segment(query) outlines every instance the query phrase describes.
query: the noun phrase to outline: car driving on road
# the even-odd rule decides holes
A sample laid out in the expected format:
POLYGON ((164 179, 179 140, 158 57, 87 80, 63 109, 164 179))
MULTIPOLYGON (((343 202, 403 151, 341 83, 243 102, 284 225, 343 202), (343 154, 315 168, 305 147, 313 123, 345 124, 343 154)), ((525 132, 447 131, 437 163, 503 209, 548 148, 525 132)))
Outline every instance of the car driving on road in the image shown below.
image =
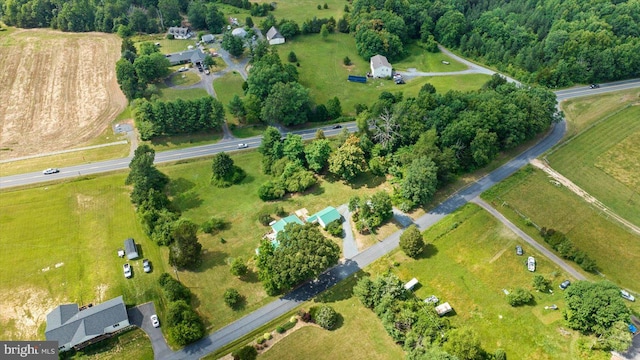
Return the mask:
POLYGON ((239 149, 248 148, 248 144, 244 143, 240 143, 239 145, 238 143, 238 147, 239 149))
POLYGON ((633 302, 635 301, 635 297, 628 292, 624 290, 620 290, 621 296, 625 299, 633 302))
POLYGON ((48 175, 58 173, 59 171, 59 169, 55 168, 49 168, 43 171, 43 173, 44 175, 48 175))
POLYGON ((591 89, 595 89, 600 88, 600 85, 598 84, 591 84, 590 87, 591 89))

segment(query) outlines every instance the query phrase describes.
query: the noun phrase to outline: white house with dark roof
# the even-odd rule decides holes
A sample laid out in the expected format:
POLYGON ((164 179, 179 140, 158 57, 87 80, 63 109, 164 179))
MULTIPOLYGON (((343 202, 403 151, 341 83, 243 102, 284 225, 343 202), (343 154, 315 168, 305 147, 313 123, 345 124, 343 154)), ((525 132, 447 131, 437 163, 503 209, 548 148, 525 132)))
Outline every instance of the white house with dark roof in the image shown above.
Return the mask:
POLYGON ((387 77, 392 77, 392 67, 385 56, 380 55, 376 55, 371 57, 370 61, 371 73, 373 77, 380 77, 378 78, 387 77))
POLYGON ((273 45, 285 43, 285 39, 283 35, 281 35, 277 29, 273 26, 267 31, 266 37, 269 43, 269 44, 273 45))
POLYGON ((93 342, 103 340, 98 338, 125 328, 130 325, 125 305, 122 296, 120 296, 100 304, 81 310, 77 304, 66 304, 58 306, 47 315, 47 322, 45 332, 46 341, 58 341, 60 351, 67 351, 74 347, 79 346, 91 341, 93 342))
POLYGON ((168 34, 173 35, 175 40, 176 39, 188 39, 193 35, 188 28, 184 27, 169 27, 168 32, 168 34))

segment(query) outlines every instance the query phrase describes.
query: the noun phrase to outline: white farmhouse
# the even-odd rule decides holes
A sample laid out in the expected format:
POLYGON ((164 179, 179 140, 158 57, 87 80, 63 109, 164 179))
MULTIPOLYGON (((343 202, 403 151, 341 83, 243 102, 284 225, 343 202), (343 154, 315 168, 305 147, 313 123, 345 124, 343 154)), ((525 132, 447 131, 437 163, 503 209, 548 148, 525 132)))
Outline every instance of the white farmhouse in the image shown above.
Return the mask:
POLYGON ((385 56, 380 55, 376 55, 370 58, 371 76, 381 78, 386 77, 392 77, 392 67, 385 56))
POLYGON ((266 35, 267 41, 268 39, 269 44, 273 45, 285 43, 285 39, 283 35, 280 34, 278 30, 274 27, 272 26, 268 31, 266 35))

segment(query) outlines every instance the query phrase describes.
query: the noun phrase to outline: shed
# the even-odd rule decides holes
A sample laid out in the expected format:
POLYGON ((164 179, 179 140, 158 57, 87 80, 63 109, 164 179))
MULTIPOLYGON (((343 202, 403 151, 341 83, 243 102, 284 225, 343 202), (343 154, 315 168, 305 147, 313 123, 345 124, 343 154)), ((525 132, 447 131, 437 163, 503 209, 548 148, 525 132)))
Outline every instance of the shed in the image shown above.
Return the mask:
POLYGON ((409 290, 407 291, 413 290, 413 288, 420 282, 415 278, 412 279, 404 285, 405 290, 409 290))
POLYGON ((207 43, 211 43, 215 41, 215 39, 214 35, 210 34, 206 34, 201 37, 202 42, 207 43))
POLYGON ((317 221, 322 227, 326 229, 329 223, 333 222, 333 221, 341 219, 340 213, 333 207, 330 206, 316 213, 307 219, 307 221, 312 223, 317 221))
POLYGON ((452 311, 453 310, 449 303, 447 302, 444 303, 435 307, 435 309, 436 313, 440 316, 442 316, 452 311))
POLYGON ((124 241, 125 252, 127 257, 127 259, 132 260, 138 258, 139 256, 137 249, 137 246, 133 238, 129 238, 124 241))
POLYGON ((283 35, 279 33, 279 32, 273 25, 267 32, 266 37, 269 43, 269 44, 273 45, 285 43, 285 39, 283 35))
POLYGON ((232 35, 235 36, 243 38, 247 36, 247 33, 245 29, 243 28, 237 28, 232 31, 232 35))
POLYGON ((385 56, 380 55, 376 55, 371 57, 370 61, 371 73, 373 77, 388 77, 392 76, 392 67, 385 56))

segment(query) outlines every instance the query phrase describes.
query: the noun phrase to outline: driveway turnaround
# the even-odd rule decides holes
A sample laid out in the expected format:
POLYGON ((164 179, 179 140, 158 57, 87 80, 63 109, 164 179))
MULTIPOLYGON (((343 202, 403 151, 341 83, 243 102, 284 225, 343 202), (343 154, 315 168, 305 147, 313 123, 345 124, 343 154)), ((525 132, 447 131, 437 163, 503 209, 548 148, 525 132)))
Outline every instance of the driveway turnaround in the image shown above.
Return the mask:
POLYGON ((172 350, 168 346, 163 336, 161 329, 153 327, 150 320, 150 315, 157 314, 153 302, 149 302, 129 309, 127 311, 129 318, 131 324, 137 326, 143 330, 150 338, 155 358, 158 359, 162 359, 166 358, 172 354, 172 350))

